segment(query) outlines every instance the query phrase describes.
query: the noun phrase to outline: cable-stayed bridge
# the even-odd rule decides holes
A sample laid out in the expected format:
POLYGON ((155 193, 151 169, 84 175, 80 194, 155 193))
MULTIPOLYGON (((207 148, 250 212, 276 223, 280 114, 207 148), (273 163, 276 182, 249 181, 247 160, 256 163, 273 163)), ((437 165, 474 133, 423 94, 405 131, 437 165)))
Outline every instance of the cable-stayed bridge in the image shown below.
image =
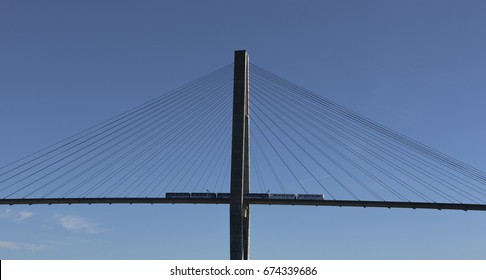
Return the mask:
POLYGON ((246 51, 236 51, 235 62, 168 93, 10 164, 0 168, 0 203, 8 205, 20 204, 169 203, 205 203, 230 204, 231 259, 247 259, 249 255, 249 225, 251 204, 268 204, 473 210, 486 210, 486 173, 479 170, 381 125, 249 62, 246 51))

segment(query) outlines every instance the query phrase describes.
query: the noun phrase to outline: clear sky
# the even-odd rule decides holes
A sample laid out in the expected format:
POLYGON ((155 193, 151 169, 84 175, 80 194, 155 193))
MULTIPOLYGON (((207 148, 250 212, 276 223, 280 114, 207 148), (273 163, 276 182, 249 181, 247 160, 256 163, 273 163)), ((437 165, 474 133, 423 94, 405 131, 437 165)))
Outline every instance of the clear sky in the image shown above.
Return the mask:
MULTIPOLYGON (((0 1, 0 166, 43 148, 232 62, 234 49, 248 49, 252 62, 359 113, 482 170, 486 170, 486 131, 484 127, 486 100, 486 2, 482 1, 129 1, 15 1, 0 1)), ((0 259, 227 259, 229 255, 229 210, 227 206, 191 205, 80 205, 76 206, 0 206, 0 259)), ((251 258, 259 259, 486 259, 486 215, 481 212, 313 207, 253 206, 252 211, 251 238, 251 258)))

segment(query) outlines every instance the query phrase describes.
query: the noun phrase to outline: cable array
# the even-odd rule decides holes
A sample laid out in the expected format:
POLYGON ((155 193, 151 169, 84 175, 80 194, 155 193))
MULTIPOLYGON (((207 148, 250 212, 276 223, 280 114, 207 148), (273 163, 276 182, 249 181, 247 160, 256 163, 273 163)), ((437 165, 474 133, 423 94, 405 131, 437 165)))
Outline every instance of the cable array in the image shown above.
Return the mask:
MULTIPOLYGON (((377 123, 251 63, 250 68, 250 154, 251 192, 324 194, 327 200, 355 200, 486 204, 486 173, 472 167, 377 123)), ((0 168, 0 198, 83 198, 164 197, 166 192, 229 192, 230 177, 233 82, 233 65, 228 65, 124 113, 8 165, 0 168)))
POLYGON ((0 198, 34 198, 135 197, 163 197, 167 191, 214 191, 229 183, 228 175, 222 172, 229 165, 232 101, 232 65, 228 65, 194 81, 115 117, 8 165, 0 168, 0 198))
POLYGON ((486 200, 486 177, 485 173, 381 125, 272 73, 254 64, 250 64, 251 126, 252 165, 258 179, 252 181, 252 189, 267 190, 271 192, 303 193, 324 193, 327 199, 464 203, 484 204, 486 200))

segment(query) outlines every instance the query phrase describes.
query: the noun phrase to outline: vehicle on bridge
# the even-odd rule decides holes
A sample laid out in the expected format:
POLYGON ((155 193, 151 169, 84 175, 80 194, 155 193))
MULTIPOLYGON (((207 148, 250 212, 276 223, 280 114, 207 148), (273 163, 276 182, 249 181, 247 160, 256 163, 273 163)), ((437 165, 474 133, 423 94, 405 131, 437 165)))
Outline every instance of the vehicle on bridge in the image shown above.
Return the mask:
POLYGON ((216 196, 217 194, 217 198, 225 199, 229 199, 230 197, 230 193, 217 193, 216 196))
POLYGON ((202 193, 191 193, 190 196, 192 198, 216 198, 216 193, 204 192, 200 192, 202 193))
POLYGON ((324 200, 324 194, 298 194, 296 198, 296 199, 309 200, 324 200))
POLYGON ((268 193, 249 193, 244 195, 244 198, 253 199, 268 199, 270 194, 268 193))
MULTIPOLYGON (((290 194, 268 193, 249 193, 244 195, 244 199, 270 199, 293 200, 298 200, 296 199, 305 200, 324 200, 324 194, 290 194)), ((175 199, 205 198, 206 199, 230 199, 230 193, 222 193, 200 192, 195 192, 191 193, 187 192, 166 192, 166 198, 175 199)))
POLYGON ((269 196, 270 199, 279 199, 286 200, 290 199, 290 200, 298 198, 296 194, 284 194, 270 193, 269 196))
POLYGON ((168 192, 165 197, 167 198, 174 199, 186 199, 190 198, 190 193, 186 193, 172 192, 168 192))

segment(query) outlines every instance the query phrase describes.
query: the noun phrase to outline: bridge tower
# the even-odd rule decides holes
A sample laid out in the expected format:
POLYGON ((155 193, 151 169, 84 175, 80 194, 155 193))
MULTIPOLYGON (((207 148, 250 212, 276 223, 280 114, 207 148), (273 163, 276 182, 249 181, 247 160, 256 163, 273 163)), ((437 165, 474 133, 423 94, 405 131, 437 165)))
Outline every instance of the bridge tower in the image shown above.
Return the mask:
POLYGON ((249 63, 247 51, 243 50, 235 51, 234 75, 232 141, 230 201, 230 260, 249 260, 249 235, 250 207, 244 200, 244 194, 250 192, 250 150, 249 119, 249 63))

